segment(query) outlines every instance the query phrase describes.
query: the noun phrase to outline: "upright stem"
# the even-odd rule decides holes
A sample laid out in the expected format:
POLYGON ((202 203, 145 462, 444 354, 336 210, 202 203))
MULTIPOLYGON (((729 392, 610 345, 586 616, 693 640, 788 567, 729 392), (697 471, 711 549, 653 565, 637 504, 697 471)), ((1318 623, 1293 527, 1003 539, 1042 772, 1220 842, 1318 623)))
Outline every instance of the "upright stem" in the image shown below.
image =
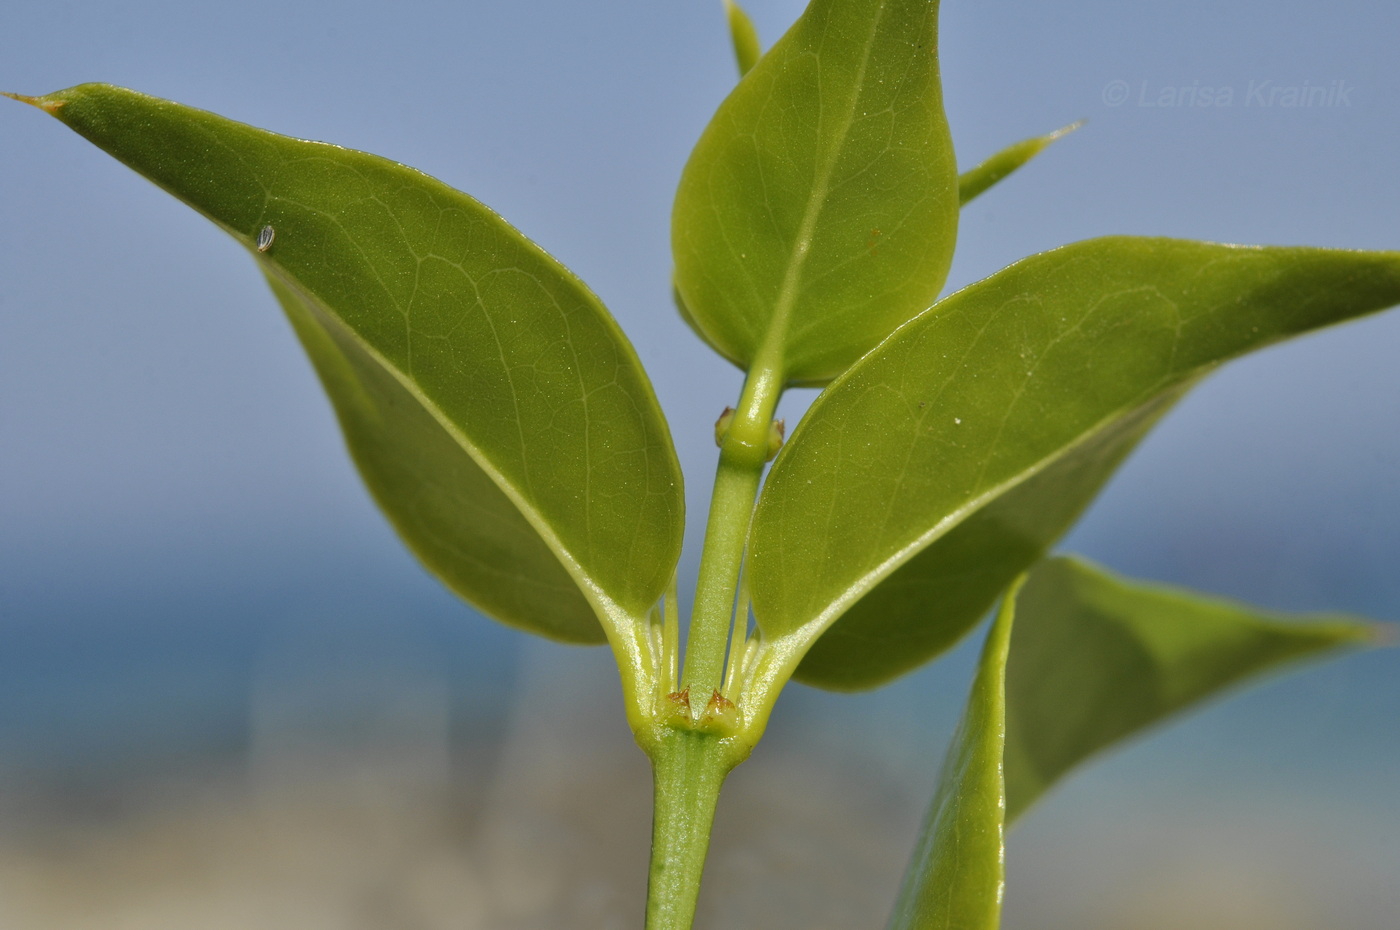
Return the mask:
POLYGON ((772 417, 782 390, 782 374, 776 367, 756 363, 747 380, 737 409, 721 441, 720 456, 704 542, 682 676, 682 687, 688 687, 702 700, 721 686, 738 582, 750 520, 763 469, 768 458, 772 417))
POLYGON ((738 760, 718 736, 693 730, 670 729, 652 753, 654 780, 654 814, 651 862, 648 884, 646 930, 691 930, 717 799, 725 777, 738 760))
POLYGON ((714 695, 722 687, 727 648, 732 629, 745 629, 733 621, 736 596, 750 521, 763 469, 770 455, 772 419, 784 382, 778 366, 758 362, 750 370, 738 406, 720 438, 720 456, 705 538, 679 691, 658 698, 685 712, 654 727, 643 743, 652 760, 654 775, 654 820, 647 903, 646 930, 691 930, 716 804, 724 778, 753 746, 723 730, 709 714, 734 706, 714 695), (695 717, 692 700, 705 710, 695 717))

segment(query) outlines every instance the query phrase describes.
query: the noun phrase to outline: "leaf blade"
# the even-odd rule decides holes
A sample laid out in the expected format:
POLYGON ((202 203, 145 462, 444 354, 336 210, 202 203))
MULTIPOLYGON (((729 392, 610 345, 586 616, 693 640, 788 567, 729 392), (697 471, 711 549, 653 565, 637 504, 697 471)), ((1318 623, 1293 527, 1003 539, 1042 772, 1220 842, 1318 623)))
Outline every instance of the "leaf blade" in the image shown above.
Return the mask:
POLYGON ((758 358, 793 382, 820 382, 837 374, 899 324, 932 303, 947 275, 957 223, 956 168, 942 102, 937 63, 937 3, 926 0, 814 0, 792 28, 762 58, 724 102, 696 146, 682 174, 673 213, 672 238, 678 291, 697 326, 716 351, 747 368, 758 358))
MULTIPOLYGON (((755 615, 765 634, 810 644, 876 585, 990 501, 1036 474, 1067 445, 1203 375, 1220 362, 1293 335, 1400 303, 1400 253, 1237 247, 1159 239, 1116 237, 1084 242, 1029 258, 944 300, 898 331, 820 395, 775 462, 756 511, 750 542, 755 615)), ((881 681, 908 665, 892 659, 881 681)), ((976 617, 947 618, 966 629, 976 617)), ((1024 558, 1004 571, 1029 567, 1024 558)))
POLYGON ((558 560, 509 499, 480 468, 471 468, 450 450, 411 459, 399 454, 406 441, 419 450, 453 442, 445 430, 347 336, 325 321, 295 289, 269 273, 267 279, 313 365, 336 412, 348 449, 367 487, 404 542, 447 586, 484 612, 509 625, 571 643, 594 644, 604 640, 592 608, 558 560), (399 502, 409 497, 430 500, 427 506, 402 507, 399 502), (467 509, 481 512, 481 519, 452 520, 467 509), (477 551, 495 552, 495 559, 482 560, 471 557, 477 551), (449 506, 433 506, 431 498, 454 497, 449 506))
POLYGON ((812 646, 793 675, 797 681, 830 690, 855 691, 876 686, 893 676, 913 669, 958 643, 982 618, 1026 566, 1034 563, 1076 520, 1145 435, 1174 405, 1184 391, 1171 392, 1097 431, 1049 466, 978 510, 904 564, 857 601, 812 646), (923 623, 909 624, 908 617, 924 617, 923 623))
MULTIPOLYGON (((679 553, 681 509, 679 470, 664 419, 633 351, 606 310, 578 279, 480 203, 425 175, 376 156, 266 132, 191 108, 106 85, 84 85, 38 99, 41 106, 94 143, 199 211, 244 243, 270 275, 295 288, 304 309, 322 309, 339 328, 341 350, 353 343, 410 397, 455 441, 456 458, 439 470, 483 471, 557 560, 598 616, 589 627, 574 608, 539 628, 515 616, 511 621, 540 633, 587 641, 643 616, 665 588, 679 553), (272 247, 264 253, 254 246, 265 225, 275 229, 272 247)), ((542 569, 538 560, 506 560, 500 567, 505 572, 542 569)), ((415 502, 380 498, 388 507, 409 511, 415 502)))
POLYGON ((1375 641, 1373 626, 1333 615, 1290 617, 1168 586, 1131 581, 1080 559, 1062 557, 1044 560, 1030 574, 1018 597, 1018 621, 1007 676, 1007 724, 1005 768, 1008 822, 1014 820, 1070 770, 1093 755, 1250 678, 1325 652, 1375 641))

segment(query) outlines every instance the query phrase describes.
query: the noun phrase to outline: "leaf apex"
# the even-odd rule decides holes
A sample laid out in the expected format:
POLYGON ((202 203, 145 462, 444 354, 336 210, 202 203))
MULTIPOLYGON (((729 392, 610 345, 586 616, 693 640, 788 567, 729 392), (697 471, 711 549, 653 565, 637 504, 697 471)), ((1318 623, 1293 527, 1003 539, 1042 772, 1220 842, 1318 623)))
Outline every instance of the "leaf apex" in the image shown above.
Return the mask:
POLYGON ((1391 648, 1400 647, 1400 624, 1382 623, 1366 623, 1356 635, 1355 640, 1359 645, 1377 648, 1391 648))
POLYGON ((9 92, 0 92, 2 96, 36 107, 52 115, 67 102, 63 100, 53 99, 54 95, 32 96, 9 92))

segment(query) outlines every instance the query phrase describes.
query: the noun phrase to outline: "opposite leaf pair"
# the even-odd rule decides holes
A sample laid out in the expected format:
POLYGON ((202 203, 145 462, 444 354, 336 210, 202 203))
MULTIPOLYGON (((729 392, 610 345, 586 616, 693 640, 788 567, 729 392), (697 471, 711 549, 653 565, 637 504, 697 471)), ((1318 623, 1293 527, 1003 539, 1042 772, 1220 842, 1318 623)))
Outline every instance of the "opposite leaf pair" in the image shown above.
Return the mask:
POLYGON ((28 99, 210 218, 249 249, 280 300, 332 400, 361 475, 407 544, 451 588, 492 616, 532 632, 581 644, 609 641, 618 659, 629 721, 656 765, 658 802, 649 913, 656 928, 690 926, 718 785, 759 738, 778 693, 791 677, 842 691, 878 685, 942 653, 1005 598, 891 926, 993 928, 999 918, 1003 826, 1081 758, 1242 677, 1282 660, 1365 638, 1357 624, 1282 625, 1235 608, 1126 585, 1078 563, 1043 559, 1146 432, 1214 366, 1259 347, 1400 303, 1400 253, 1245 247, 1126 237, 1091 240, 1030 257, 939 301, 954 246, 959 208, 1054 138, 1029 139, 959 177, 941 101, 935 1, 816 0, 767 55, 731 5, 743 78, 706 130, 682 176, 673 216, 676 290, 691 326, 750 375, 736 416, 721 436, 721 460, 684 670, 678 677, 675 578, 683 525, 682 479, 667 426, 637 357, 602 303, 566 269, 477 201, 415 171, 367 154, 281 136, 104 84, 28 99), (759 492, 776 399, 788 384, 827 385, 777 457, 759 492), (732 714, 719 725, 688 703, 690 686, 732 714), (758 633, 746 636, 750 597, 758 633))

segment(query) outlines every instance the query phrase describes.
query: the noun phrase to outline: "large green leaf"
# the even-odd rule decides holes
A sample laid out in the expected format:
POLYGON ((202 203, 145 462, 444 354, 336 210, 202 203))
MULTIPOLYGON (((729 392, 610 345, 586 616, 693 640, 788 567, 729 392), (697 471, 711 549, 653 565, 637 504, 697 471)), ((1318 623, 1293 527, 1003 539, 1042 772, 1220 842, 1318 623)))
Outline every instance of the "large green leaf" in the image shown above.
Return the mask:
POLYGON ((419 172, 372 155, 281 136, 162 100, 104 85, 83 85, 31 101, 221 226, 254 254, 294 324, 339 414, 353 457, 378 501, 412 549, 454 590, 503 621, 561 639, 593 643, 621 629, 646 613, 664 591, 678 558, 682 526, 681 477, 667 428, 636 355, 601 303, 578 279, 480 203, 419 172), (272 228, 270 249, 256 249, 266 226, 272 228))
POLYGON ((749 572, 756 618, 765 635, 796 655, 830 627, 837 647, 816 654, 803 679, 842 689, 876 684, 930 657, 972 625, 1001 589, 1049 545, 1169 398, 1224 360, 1297 334, 1400 303, 1400 253, 1228 246, 1161 239, 1116 237, 1085 242, 1028 258, 942 301, 890 337, 820 395, 777 459, 759 501, 751 531, 749 572), (900 613, 851 609, 889 578, 900 590, 875 596, 891 600, 900 613))
POLYGON ((988 634, 967 706, 942 768, 936 793, 906 873, 888 927, 892 930, 995 930, 999 925, 1004 879, 1005 788, 1003 766, 1007 703, 1006 686, 1008 653, 1013 641, 1013 622, 1017 611, 1014 592, 1007 596, 988 634))
POLYGON ((1070 527, 1144 435, 1165 415, 1186 388, 1178 388, 1089 434, 1039 471, 969 514, 967 518, 902 565, 852 605, 843 616, 811 646, 794 676, 805 683, 836 690, 851 691, 869 687, 916 667, 957 643, 987 612, 1009 583, 1070 527))
POLYGON ((1017 620, 1008 672, 1005 769, 1008 821, 1015 818, 1070 769, 1094 753, 1246 679, 1298 659, 1375 640, 1371 625, 1335 616, 1286 617, 1176 589, 1128 582, 1081 561, 1058 558, 1044 561, 1033 570, 1017 598, 1017 620))
POLYGON ((794 382, 821 382, 836 375, 900 324, 928 306, 939 292, 951 261, 958 211, 956 166, 943 108, 937 61, 937 3, 930 0, 814 0, 792 28, 758 62, 719 108, 684 168, 673 213, 675 283, 691 319, 712 347, 745 368, 755 363, 794 382))

